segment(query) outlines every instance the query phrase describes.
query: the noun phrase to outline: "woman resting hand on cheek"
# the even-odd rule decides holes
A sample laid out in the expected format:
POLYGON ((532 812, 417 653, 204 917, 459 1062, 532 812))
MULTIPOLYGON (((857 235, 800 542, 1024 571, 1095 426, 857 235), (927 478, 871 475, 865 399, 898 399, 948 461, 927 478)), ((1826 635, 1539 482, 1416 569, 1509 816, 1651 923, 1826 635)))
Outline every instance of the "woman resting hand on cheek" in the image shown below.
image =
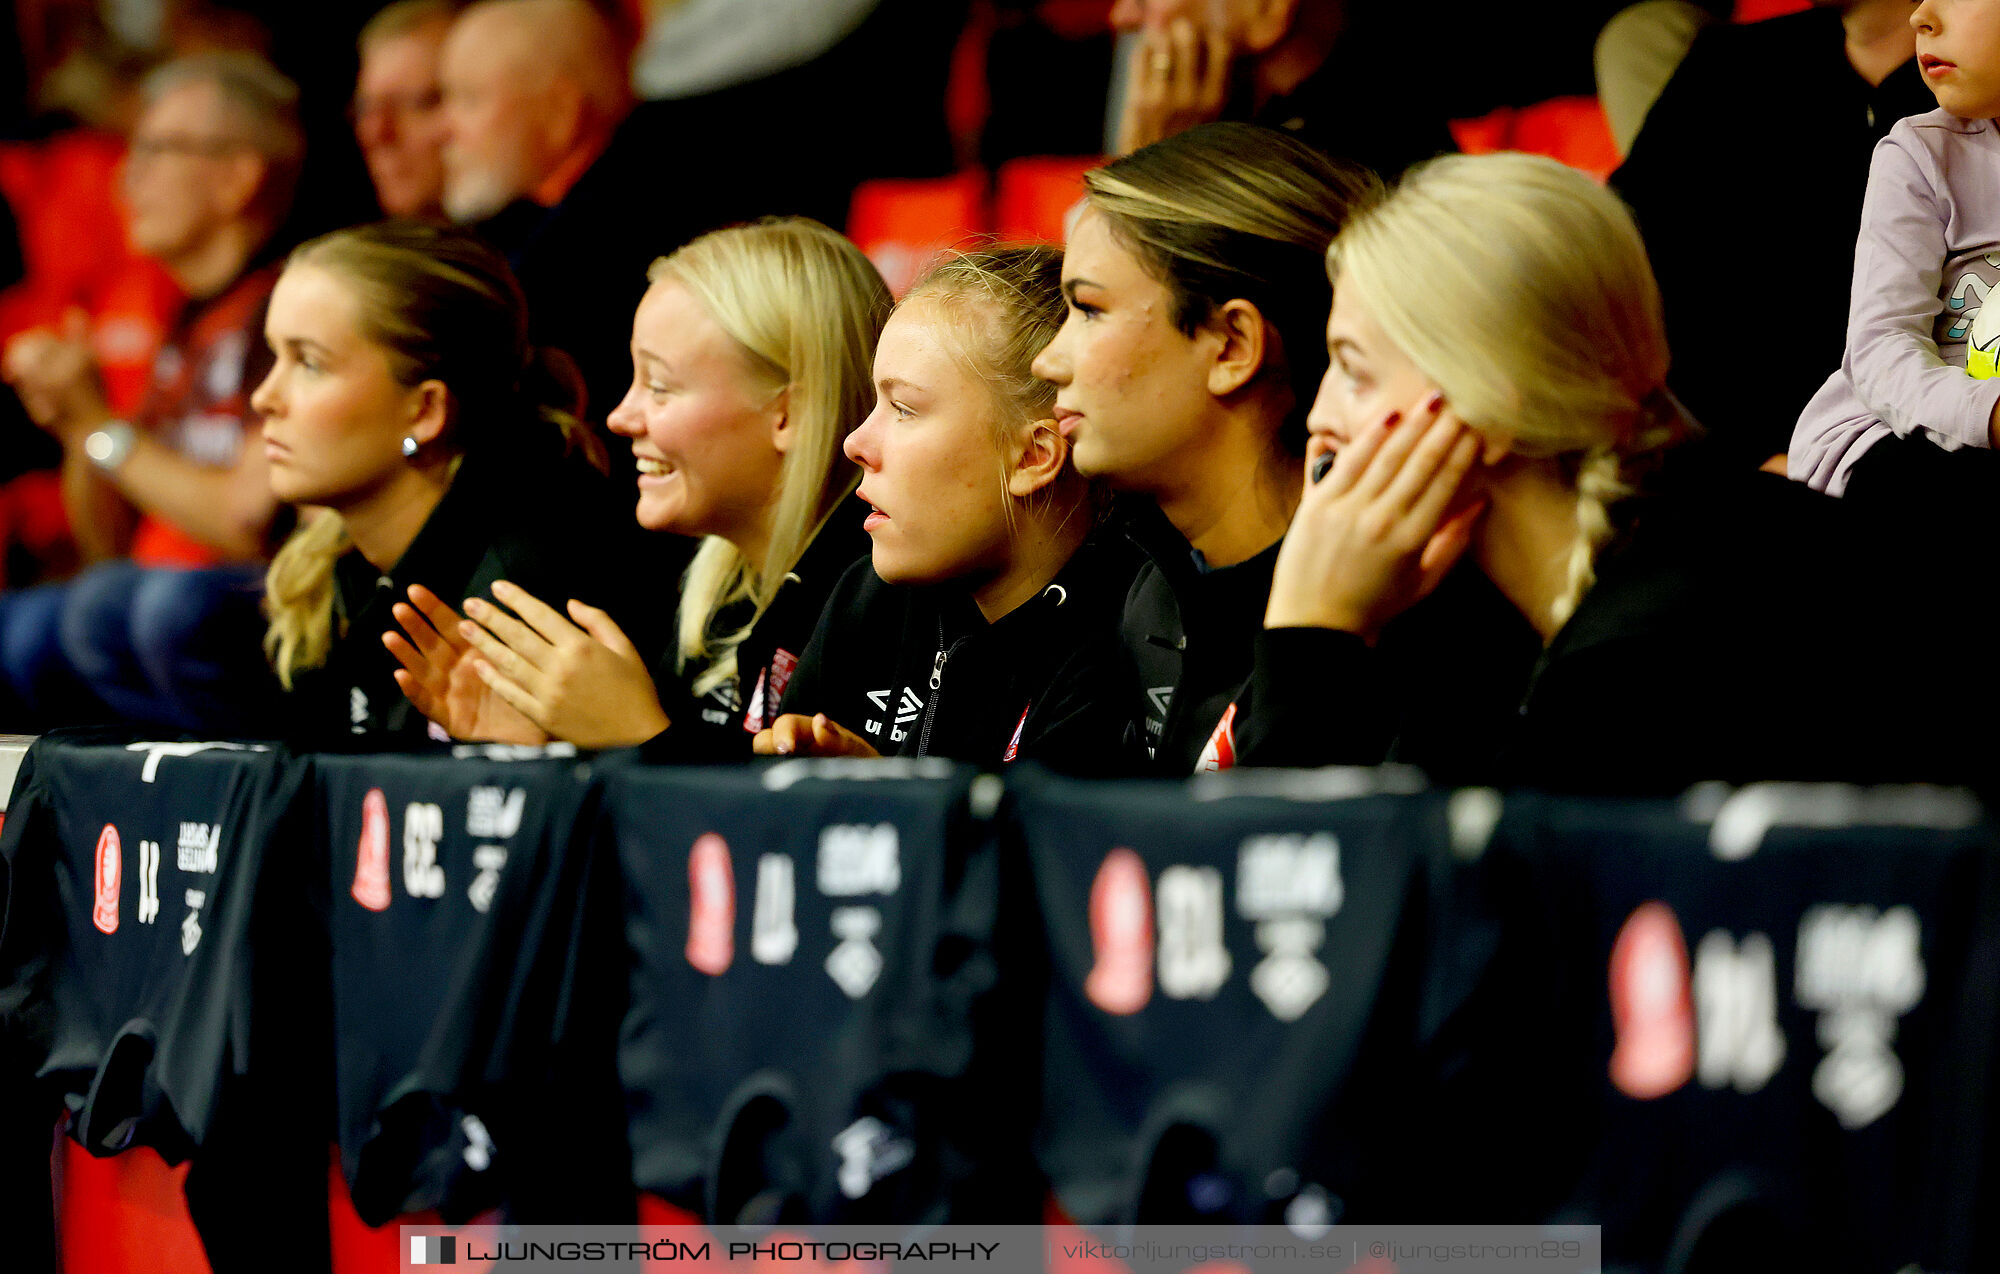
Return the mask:
MULTIPOLYGON (((1311 414, 1307 488, 1279 555, 1256 663, 1247 760, 1264 765, 1365 760, 1342 735, 1367 719, 1354 692, 1382 684, 1377 636, 1435 586, 1461 556, 1479 568, 1539 637, 1542 649, 1480 779, 1589 790, 1674 791, 1698 780, 1906 775, 1926 732, 1910 729, 1912 713, 1941 698, 1893 692, 1855 657, 1884 626, 1847 599, 1890 597, 1888 582, 1865 583, 1847 554, 1855 542, 1837 504, 1772 474, 1717 468, 1692 443, 1697 431, 1662 387, 1668 364, 1657 290, 1638 231, 1616 197, 1551 159, 1500 155, 1440 159, 1414 169, 1385 203, 1354 218, 1328 251, 1334 296, 1327 332, 1331 364, 1311 414), (1850 570, 1842 591, 1812 574, 1827 560, 1850 570)), ((1414 729, 1395 703, 1376 703, 1401 747, 1414 729)), ((1437 665, 1478 654, 1469 633, 1437 665)), ((1893 623, 1914 625, 1917 611, 1897 606, 1893 623)))
POLYGON ((1029 369, 1062 322, 1061 255, 1048 247, 1006 247, 948 260, 914 287, 888 322, 876 351, 876 410, 846 441, 846 452, 861 465, 873 557, 852 567, 836 590, 772 728, 757 735, 756 752, 769 755, 866 756, 889 754, 939 756, 992 768, 1026 758, 1077 774, 1119 769, 1132 689, 1117 622, 1140 558, 1119 536, 1096 533, 1098 501, 1069 462, 1069 447, 1049 415, 1056 390, 1029 369))
POLYGON ((641 527, 704 537, 681 589, 675 649, 655 659, 600 610, 573 601, 560 605, 505 582, 461 617, 434 597, 414 593, 396 613, 408 636, 394 641, 404 691, 462 738, 538 736, 598 749, 651 741, 662 759, 717 759, 748 754, 751 736, 774 720, 779 699, 834 582, 865 549, 853 467, 841 454, 841 439, 868 412, 868 364, 891 301, 879 276, 858 249, 817 222, 788 217, 713 232, 655 264, 633 328, 634 384, 608 421, 613 431, 633 440, 641 527))

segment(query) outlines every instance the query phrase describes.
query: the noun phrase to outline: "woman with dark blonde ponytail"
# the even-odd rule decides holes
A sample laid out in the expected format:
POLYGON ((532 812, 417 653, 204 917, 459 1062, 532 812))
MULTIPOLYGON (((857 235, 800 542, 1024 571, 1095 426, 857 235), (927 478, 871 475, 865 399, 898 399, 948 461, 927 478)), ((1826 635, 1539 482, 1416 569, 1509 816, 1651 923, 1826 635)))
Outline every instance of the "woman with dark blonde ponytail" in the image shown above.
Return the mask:
POLYGON ((1116 520, 1149 558, 1129 597, 1121 625, 1139 681, 1129 700, 1129 753, 1162 774, 1227 767, 1234 751, 1229 710, 1246 676, 1278 545, 1299 498, 1306 409, 1326 361, 1319 335, 1329 294, 1319 262, 1350 211, 1377 189, 1372 174, 1330 160, 1285 133, 1244 124, 1215 122, 1158 141, 1086 174, 1086 207, 1068 237, 1063 270, 1067 320, 1033 365, 1035 374, 1057 386, 1052 415, 1080 474, 1121 494, 1116 520))
POLYGON ((300 733, 416 737, 435 732, 398 689, 389 641, 400 642, 391 608, 412 585, 457 605, 503 579, 532 579, 553 594, 578 597, 623 613, 641 627, 652 622, 620 601, 603 536, 628 533, 609 498, 600 449, 568 412, 577 401, 574 372, 559 355, 537 352, 527 342, 525 302, 505 261, 469 232, 420 223, 391 221, 338 231, 299 247, 275 288, 265 329, 276 363, 251 400, 261 414, 274 494, 301 509, 301 524, 276 555, 267 577, 265 650, 281 682, 307 706, 290 715, 300 733))
POLYGON ((1122 537, 1099 530, 1100 496, 1077 471, 1050 414, 1056 389, 1029 369, 1062 322, 1061 253, 1043 246, 1004 246, 951 256, 912 287, 884 328, 875 358, 876 408, 845 440, 845 453, 860 465, 872 554, 850 568, 835 590, 793 677, 777 721, 756 737, 755 750, 766 755, 937 756, 993 768, 1024 759, 1077 774, 1121 771, 1131 668, 1118 639, 1118 619, 1140 559, 1122 537))
MULTIPOLYGON (((1893 596, 1879 578, 1851 592, 1830 586, 1832 570, 1866 574, 1837 503, 1777 477, 1707 461, 1693 425, 1663 388, 1668 366, 1659 295, 1642 242, 1623 204, 1582 174, 1539 156, 1441 158, 1413 170, 1383 203, 1356 216, 1328 251, 1334 295, 1326 336, 1332 361, 1309 418, 1308 485, 1278 558, 1243 739, 1246 764, 1366 762, 1419 742, 1380 693, 1378 636, 1463 558, 1480 567, 1542 640, 1500 750, 1481 777, 1587 790, 1676 790, 1697 779, 1914 776, 1936 759, 1936 731, 1905 732, 1920 710, 1866 666, 1886 617, 1830 598, 1893 596)), ((1890 606, 1892 624, 1916 623, 1918 612, 1890 606)))

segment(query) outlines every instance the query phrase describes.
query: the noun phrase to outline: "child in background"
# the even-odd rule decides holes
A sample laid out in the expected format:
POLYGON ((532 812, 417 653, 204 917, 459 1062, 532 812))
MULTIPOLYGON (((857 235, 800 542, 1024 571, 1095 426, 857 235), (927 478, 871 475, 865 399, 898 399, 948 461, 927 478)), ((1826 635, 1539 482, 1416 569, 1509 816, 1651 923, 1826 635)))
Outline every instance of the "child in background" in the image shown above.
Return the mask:
POLYGON ((1844 364, 1804 409, 1789 448, 1789 475, 1819 489, 1924 520, 1967 515, 2000 488, 2000 468, 1992 450, 2000 436, 2000 381, 1966 374, 1972 324, 2000 275, 2000 27, 2000 0, 1924 0, 1912 12, 1919 66, 1941 109, 1900 121, 1874 151, 1854 268, 1844 364))

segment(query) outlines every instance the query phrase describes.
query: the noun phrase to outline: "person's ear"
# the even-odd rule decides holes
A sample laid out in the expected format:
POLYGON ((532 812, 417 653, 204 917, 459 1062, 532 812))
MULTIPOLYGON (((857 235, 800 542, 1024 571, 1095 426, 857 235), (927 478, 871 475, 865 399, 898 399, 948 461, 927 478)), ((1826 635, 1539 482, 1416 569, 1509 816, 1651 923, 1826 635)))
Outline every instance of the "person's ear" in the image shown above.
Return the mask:
POLYGON ((1222 397, 1244 388, 1262 371, 1277 336, 1253 302, 1239 298, 1230 300, 1217 307, 1204 328, 1219 340, 1208 372, 1207 387, 1212 396, 1222 397))
POLYGON ((240 218, 252 207, 269 174, 269 160, 248 149, 239 149, 222 156, 213 169, 212 179, 208 184, 210 196, 230 220, 240 218))
POLYGON ((415 439, 420 447, 428 447, 442 437, 450 422, 451 399, 449 391, 441 379, 426 379, 411 390, 409 397, 409 414, 403 436, 415 439))
POLYGON ((1009 447, 1006 485, 1008 495, 1017 498, 1024 498, 1053 484, 1063 473, 1069 454, 1069 444, 1057 428, 1054 419, 1039 419, 1022 425, 1009 447))
POLYGON ((1253 56, 1267 53, 1285 39, 1294 26, 1301 0, 1256 0, 1245 18, 1240 37, 1244 52, 1253 56))
POLYGON ((565 157, 585 132, 587 100, 581 85, 568 76, 551 77, 544 93, 537 99, 535 108, 552 156, 565 157))
POLYGON ((781 455, 787 454, 795 436, 789 425, 789 384, 777 392, 769 409, 772 441, 775 450, 781 455))

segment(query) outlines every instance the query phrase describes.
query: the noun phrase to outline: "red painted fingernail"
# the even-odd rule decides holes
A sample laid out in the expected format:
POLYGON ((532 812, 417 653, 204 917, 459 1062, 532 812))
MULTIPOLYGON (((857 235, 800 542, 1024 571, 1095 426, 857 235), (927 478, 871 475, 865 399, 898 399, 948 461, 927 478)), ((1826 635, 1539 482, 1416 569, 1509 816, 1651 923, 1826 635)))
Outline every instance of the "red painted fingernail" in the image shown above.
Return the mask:
POLYGON ((1385 419, 1383 423, 1385 428, 1390 428, 1400 423, 1401 417, 1399 412, 1391 412, 1385 419))
POLYGON ((1432 394, 1426 402, 1426 410, 1434 413, 1441 411, 1444 405, 1444 397, 1440 391, 1432 394))

